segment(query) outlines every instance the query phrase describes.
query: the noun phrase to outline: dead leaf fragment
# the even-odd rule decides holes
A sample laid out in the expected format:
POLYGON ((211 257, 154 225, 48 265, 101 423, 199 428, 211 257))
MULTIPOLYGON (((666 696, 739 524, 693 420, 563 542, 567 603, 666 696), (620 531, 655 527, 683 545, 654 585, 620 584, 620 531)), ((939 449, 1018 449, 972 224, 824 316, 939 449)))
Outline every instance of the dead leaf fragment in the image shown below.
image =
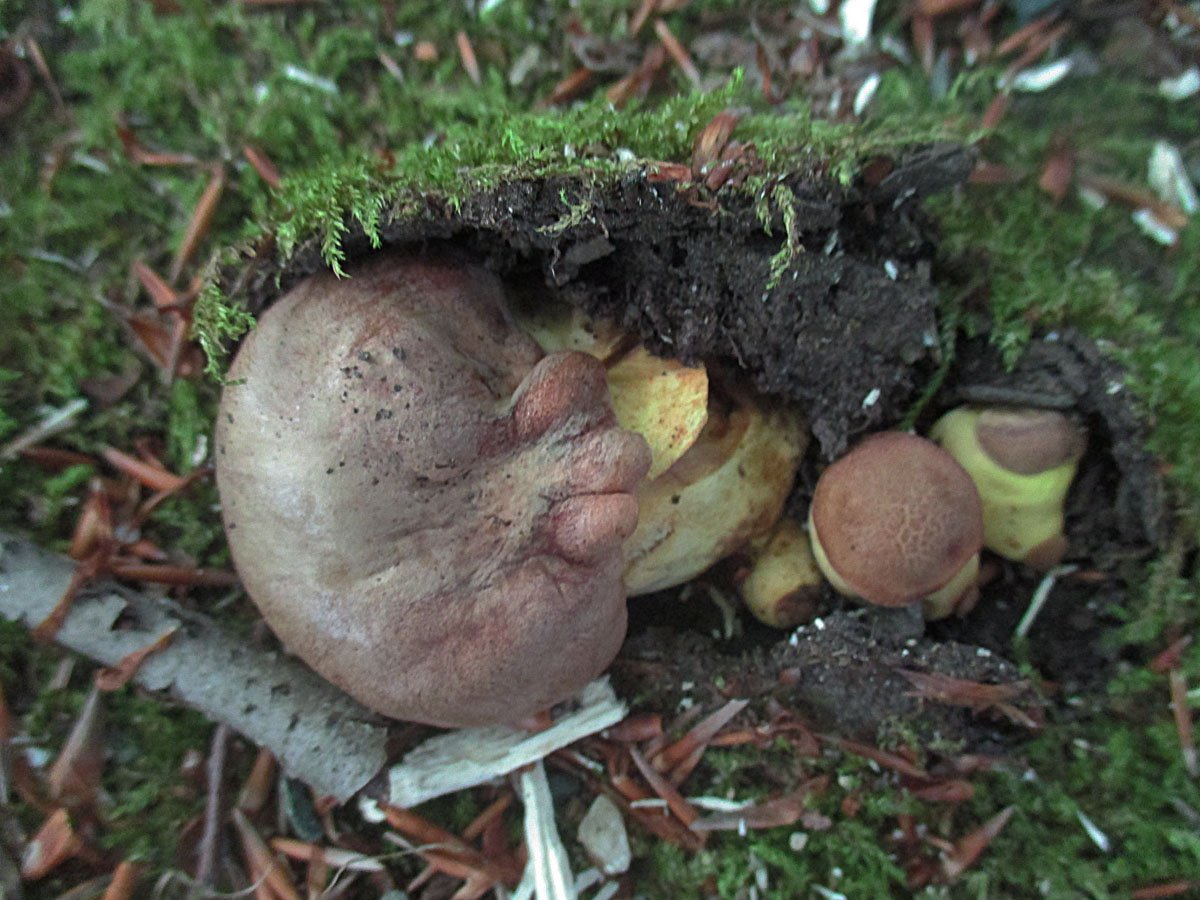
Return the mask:
POLYGON ((82 848, 82 842, 73 830, 69 815, 65 808, 58 808, 47 818, 26 847, 22 857, 21 872, 22 878, 28 881, 39 880, 47 875, 62 863, 79 853, 82 848))
POLYGON ((1015 806, 1009 806, 990 819, 977 829, 966 835, 954 844, 954 850, 944 858, 941 865, 941 875, 944 883, 949 883, 955 880, 974 863, 986 848, 1006 826, 1015 811, 1015 806))
POLYGON ((105 754, 102 704, 100 691, 94 687, 89 694, 66 742, 48 772, 48 786, 52 799, 72 809, 89 808, 94 806, 99 789, 105 754))

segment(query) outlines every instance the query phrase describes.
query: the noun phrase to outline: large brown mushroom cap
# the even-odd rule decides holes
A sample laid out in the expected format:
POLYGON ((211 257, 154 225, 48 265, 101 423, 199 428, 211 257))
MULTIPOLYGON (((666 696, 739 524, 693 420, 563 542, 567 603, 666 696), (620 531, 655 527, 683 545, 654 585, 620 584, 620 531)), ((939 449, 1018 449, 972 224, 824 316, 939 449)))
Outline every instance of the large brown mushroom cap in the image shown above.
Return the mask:
POLYGON ((884 606, 904 606, 918 601, 947 584, 980 550, 984 539, 980 498, 970 476, 947 452, 930 441, 901 432, 884 432, 867 438, 822 473, 815 490, 809 517, 818 553, 853 595, 884 606))
POLYGON ((365 704, 389 716, 449 726, 515 721, 569 697, 608 666, 623 640, 626 624, 621 545, 637 524, 635 490, 650 462, 644 439, 616 427, 601 363, 577 351, 545 355, 512 321, 495 275, 456 256, 422 256, 379 254, 340 280, 327 273, 306 279, 268 310, 238 353, 221 404, 216 435, 217 476, 230 546, 245 587, 283 642, 327 678, 365 704))

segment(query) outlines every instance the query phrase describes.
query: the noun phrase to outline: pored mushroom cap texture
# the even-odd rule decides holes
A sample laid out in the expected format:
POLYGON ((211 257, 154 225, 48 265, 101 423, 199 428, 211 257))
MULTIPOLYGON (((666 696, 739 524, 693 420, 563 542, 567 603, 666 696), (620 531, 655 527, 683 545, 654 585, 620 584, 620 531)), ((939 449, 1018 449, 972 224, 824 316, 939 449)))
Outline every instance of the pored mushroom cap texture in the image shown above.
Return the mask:
POLYGON ((216 431, 217 478, 231 552, 247 591, 287 647, 362 703, 388 716, 451 727, 516 721, 571 696, 608 666, 624 638, 626 623, 621 544, 637 525, 635 490, 650 462, 644 439, 618 428, 609 403, 603 365, 585 353, 544 353, 512 320, 498 279, 463 255, 389 252, 355 265, 344 280, 325 272, 302 281, 264 313, 232 364, 216 431))
POLYGON ((981 548, 984 540, 980 497, 968 473, 944 450, 929 440, 902 432, 885 432, 868 437, 820 474, 810 511, 813 528, 830 565, 857 597, 884 606, 908 606, 945 585, 981 548))

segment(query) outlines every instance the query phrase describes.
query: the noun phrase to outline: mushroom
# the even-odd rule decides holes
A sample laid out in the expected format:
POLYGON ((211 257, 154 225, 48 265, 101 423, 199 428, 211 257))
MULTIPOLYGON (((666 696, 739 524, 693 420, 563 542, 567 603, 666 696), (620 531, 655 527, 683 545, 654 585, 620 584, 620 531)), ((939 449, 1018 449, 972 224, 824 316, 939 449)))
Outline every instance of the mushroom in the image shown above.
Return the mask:
POLYGON ((924 438, 892 430, 868 437, 823 471, 817 483, 809 513, 809 532, 818 566, 838 592, 884 606, 901 607, 922 601, 926 618, 943 618, 958 606, 973 603, 983 532, 980 497, 970 477, 949 453, 924 438))
POLYGON ((943 446, 968 471, 979 492, 983 507, 985 547, 1004 557, 1044 571, 1058 564, 1065 555, 1069 545, 1064 532, 1064 501, 1086 446, 1086 436, 1080 426, 1058 411, 1028 408, 986 408, 959 407, 943 416, 932 428, 929 436, 943 446))
POLYGON ((751 614, 768 626, 789 630, 814 618, 820 598, 822 579, 807 534, 795 519, 785 516, 777 524, 774 530, 752 541, 747 548, 749 568, 737 587, 751 614))
POLYGON ((626 583, 631 596, 654 592, 687 582, 748 542, 771 531, 779 519, 807 442, 803 420, 795 411, 778 405, 770 409, 729 383, 719 383, 709 397, 707 419, 694 444, 659 477, 644 482, 637 491, 640 514, 637 529, 625 543, 626 583))
POLYGON ((624 638, 626 623, 622 544, 637 525, 636 489, 651 462, 645 440, 617 426, 600 362, 583 352, 546 353, 514 323, 496 276, 459 255, 388 252, 355 265, 346 281, 324 272, 304 280, 268 309, 236 355, 222 399, 216 435, 217 478, 231 551, 244 585, 281 641, 324 676, 372 709, 393 717, 450 727, 518 721, 574 694, 609 665, 624 638))
POLYGON ((691 366, 655 356, 610 322, 593 319, 567 304, 533 303, 525 296, 514 303, 515 319, 547 352, 570 348, 590 353, 605 363, 610 393, 618 424, 646 438, 653 458, 646 480, 638 489, 639 523, 636 531, 625 543, 626 585, 631 596, 662 590, 689 581, 732 552, 767 535, 778 520, 807 442, 803 419, 796 411, 778 403, 768 410, 728 372, 711 379, 704 364, 691 366))
POLYGON ((532 336, 545 353, 574 349, 590 354, 605 364, 610 397, 618 423, 624 428, 642 435, 650 446, 652 463, 646 477, 653 479, 662 474, 696 442, 708 417, 709 381, 705 365, 687 366, 678 361, 654 356, 611 321, 594 319, 569 304, 523 295, 512 304, 516 322, 532 336))

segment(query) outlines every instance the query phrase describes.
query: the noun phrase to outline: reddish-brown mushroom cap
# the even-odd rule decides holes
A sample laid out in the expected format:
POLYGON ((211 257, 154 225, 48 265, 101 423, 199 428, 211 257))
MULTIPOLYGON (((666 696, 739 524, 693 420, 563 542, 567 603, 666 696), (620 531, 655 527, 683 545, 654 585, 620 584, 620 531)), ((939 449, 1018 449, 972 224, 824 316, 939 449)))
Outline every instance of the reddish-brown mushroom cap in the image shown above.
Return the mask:
POLYGON ((1086 448, 1086 435, 1074 422, 1062 413, 1050 410, 1021 408, 990 408, 981 412, 976 424, 976 437, 980 446, 994 462, 1010 472, 1023 475, 1034 475, 1079 459, 1086 448))
POLYGON ((623 642, 626 624, 621 545, 637 524, 636 488, 650 464, 644 439, 616 427, 601 362, 575 351, 545 355, 511 320, 496 276, 460 256, 389 253, 355 266, 346 280, 322 273, 299 284, 265 313, 238 353, 221 403, 216 438, 217 477, 230 547, 246 588, 284 644, 330 680, 371 708, 393 717, 450 726, 516 721, 569 697, 606 668, 623 642))
POLYGON ((947 452, 930 441, 901 432, 884 432, 869 437, 821 473, 809 512, 815 547, 851 592, 865 600, 885 606, 905 606, 918 601, 947 584, 980 551, 984 540, 980 497, 969 475, 947 452))

